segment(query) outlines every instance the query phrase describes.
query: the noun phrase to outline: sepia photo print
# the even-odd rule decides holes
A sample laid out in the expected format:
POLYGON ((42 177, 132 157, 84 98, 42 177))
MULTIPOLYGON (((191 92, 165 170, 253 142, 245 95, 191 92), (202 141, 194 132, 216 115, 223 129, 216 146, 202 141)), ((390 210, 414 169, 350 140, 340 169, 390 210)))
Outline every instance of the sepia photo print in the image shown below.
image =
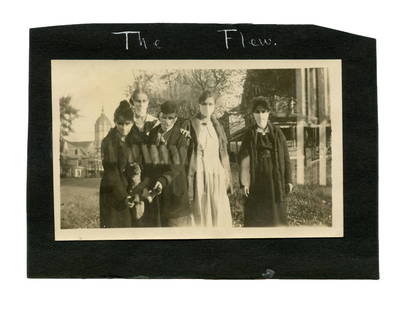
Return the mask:
POLYGON ((339 237, 343 237, 343 190, 342 89, 341 60, 57 60, 51 60, 53 128, 54 198, 55 240, 177 239, 339 237))

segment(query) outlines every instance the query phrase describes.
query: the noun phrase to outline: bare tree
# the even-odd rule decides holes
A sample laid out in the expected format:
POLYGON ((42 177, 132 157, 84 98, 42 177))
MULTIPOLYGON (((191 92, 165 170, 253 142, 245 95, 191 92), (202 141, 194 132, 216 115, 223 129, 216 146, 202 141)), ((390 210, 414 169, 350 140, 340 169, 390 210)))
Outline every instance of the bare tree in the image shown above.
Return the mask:
POLYGON ((153 81, 155 76, 154 74, 147 71, 141 70, 137 70, 139 71, 133 72, 133 74, 134 80, 132 85, 128 86, 128 89, 129 95, 136 89, 137 89, 144 92, 148 94, 152 94, 152 85, 151 85, 153 81))
MULTIPOLYGON (((160 103, 164 100, 174 100, 179 102, 180 109, 179 113, 181 117, 188 118, 195 114, 198 110, 198 98, 203 91, 211 91, 218 96, 229 96, 242 86, 247 70, 198 69, 188 70, 176 70, 165 70, 152 72, 138 70, 134 75, 134 81, 127 89, 126 94, 130 95, 134 89, 140 89, 148 94, 150 101, 149 111, 157 111, 160 103)), ((220 114, 226 110, 227 101, 224 100, 216 105, 216 112, 220 114)))
POLYGON ((230 85, 230 78, 233 73, 233 70, 209 69, 206 70, 202 69, 194 69, 185 75, 185 82, 191 86, 196 92, 211 91, 220 94, 224 92, 230 85))

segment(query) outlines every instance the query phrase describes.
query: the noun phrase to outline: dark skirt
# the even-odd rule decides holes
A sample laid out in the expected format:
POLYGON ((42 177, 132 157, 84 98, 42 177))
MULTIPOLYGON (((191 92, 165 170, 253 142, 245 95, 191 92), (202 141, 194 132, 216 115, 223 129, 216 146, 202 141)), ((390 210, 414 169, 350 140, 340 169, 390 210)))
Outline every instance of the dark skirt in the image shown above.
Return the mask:
POLYGON ((161 227, 160 214, 160 204, 159 197, 156 197, 152 203, 147 202, 149 201, 144 201, 145 205, 144 213, 142 217, 138 220, 134 216, 133 219, 133 226, 136 227, 161 227))
POLYGON ((123 228, 132 227, 133 223, 132 211, 130 208, 122 206, 122 202, 115 202, 114 198, 108 188, 102 186, 100 190, 100 228, 123 228), (119 208, 114 207, 117 205, 119 208))
POLYGON ((255 184, 251 184, 250 188, 250 192, 244 208, 244 227, 269 227, 287 225, 287 215, 286 204, 280 200, 276 192, 273 174, 273 164, 270 151, 265 149, 264 151, 258 152, 257 165, 255 175, 255 184))

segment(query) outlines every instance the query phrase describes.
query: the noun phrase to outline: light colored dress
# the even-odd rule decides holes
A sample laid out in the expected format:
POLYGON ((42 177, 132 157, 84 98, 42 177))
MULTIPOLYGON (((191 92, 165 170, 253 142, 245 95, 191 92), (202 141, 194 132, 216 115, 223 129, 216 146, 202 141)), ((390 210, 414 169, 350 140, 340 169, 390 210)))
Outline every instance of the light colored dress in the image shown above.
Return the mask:
POLYGON ((227 195, 227 191, 225 171, 221 163, 219 155, 219 140, 215 129, 210 121, 198 121, 194 123, 198 142, 196 157, 196 174, 194 199, 193 204, 194 223, 196 226, 209 227, 232 227, 232 218, 229 200, 227 195))

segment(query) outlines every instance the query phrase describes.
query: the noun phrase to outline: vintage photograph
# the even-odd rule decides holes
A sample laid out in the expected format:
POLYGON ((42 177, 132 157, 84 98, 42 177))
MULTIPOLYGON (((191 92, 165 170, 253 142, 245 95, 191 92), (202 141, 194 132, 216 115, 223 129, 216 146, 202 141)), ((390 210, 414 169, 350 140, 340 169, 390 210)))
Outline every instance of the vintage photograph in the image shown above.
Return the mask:
POLYGON ((343 161, 341 60, 51 60, 53 126, 55 240, 175 239, 230 238, 343 237, 343 161))

